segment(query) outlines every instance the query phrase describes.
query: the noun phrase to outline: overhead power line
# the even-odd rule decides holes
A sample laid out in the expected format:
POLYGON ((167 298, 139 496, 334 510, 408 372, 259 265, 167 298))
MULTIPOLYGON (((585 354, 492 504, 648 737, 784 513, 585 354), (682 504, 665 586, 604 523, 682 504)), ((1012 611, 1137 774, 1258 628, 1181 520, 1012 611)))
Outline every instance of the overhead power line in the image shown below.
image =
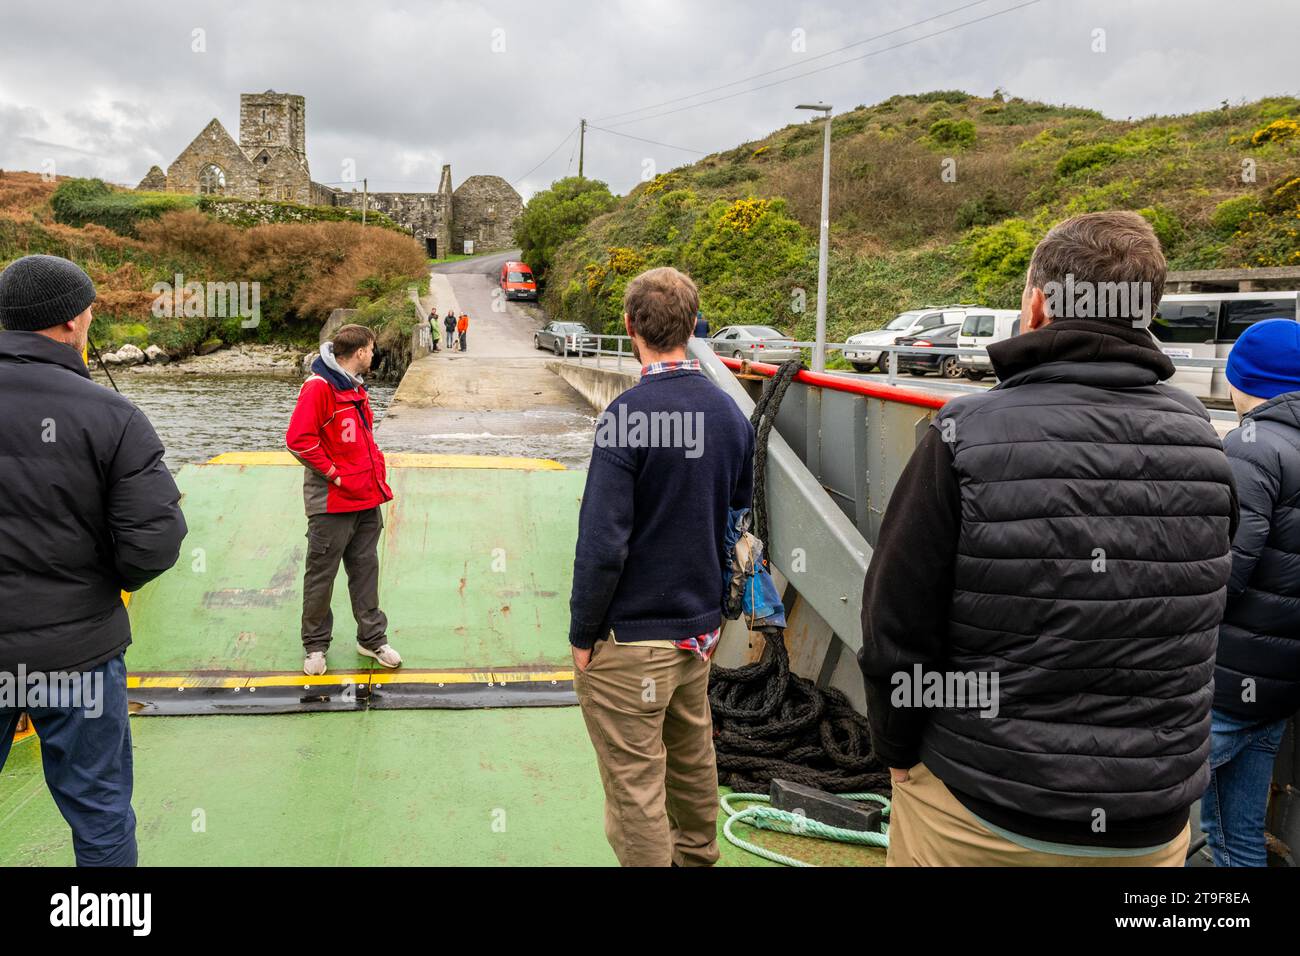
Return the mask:
POLYGON ((638 108, 595 118, 595 122, 602 122, 666 106, 705 95, 778 73, 804 66, 811 62, 835 55, 865 44, 879 40, 970 8, 990 2, 990 0, 973 0, 962 5, 892 30, 859 40, 831 51, 803 58, 800 62, 764 71, 720 85, 638 108))
POLYGON ((547 162, 561 149, 578 130, 578 126, 576 124, 549 154, 533 167, 526 173, 514 180, 515 185, 520 184, 547 162))
POLYGON ((825 72, 852 63, 857 62, 955 31, 964 27, 989 20, 1037 4, 1043 0, 1026 0, 1016 5, 978 17, 870 52, 744 90, 681 107, 611 124, 613 126, 623 126, 646 121, 682 112, 756 92, 809 76, 825 72))
POLYGON ((592 125, 589 122, 586 129, 601 131, 617 136, 671 149, 694 153, 698 155, 707 155, 705 151, 677 145, 660 142, 619 132, 615 130, 592 125))

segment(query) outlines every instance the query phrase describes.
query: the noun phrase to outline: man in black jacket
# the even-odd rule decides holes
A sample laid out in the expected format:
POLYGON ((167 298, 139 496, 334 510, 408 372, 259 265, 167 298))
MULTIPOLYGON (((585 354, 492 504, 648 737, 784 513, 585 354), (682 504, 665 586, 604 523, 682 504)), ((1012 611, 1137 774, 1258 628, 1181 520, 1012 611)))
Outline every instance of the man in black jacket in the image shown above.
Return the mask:
POLYGON ((1207 785, 1214 650, 1225 599, 1237 510, 1231 471, 1205 411, 1193 397, 1161 383, 1174 369, 1146 328, 1167 272, 1158 241, 1144 219, 1130 212, 1078 216, 1052 228, 1033 253, 1022 301, 1023 334, 988 347, 1000 384, 989 392, 956 398, 939 411, 900 479, 884 518, 864 587, 862 652, 874 749, 890 767, 895 786, 888 861, 895 865, 1182 865, 1189 840, 1188 810, 1207 785))
POLYGON ((5 763, 20 712, 27 712, 39 736, 46 783, 71 829, 77 865, 118 866, 136 863, 135 818, 130 803, 133 777, 124 656, 131 630, 120 592, 136 590, 175 564, 186 529, 176 486, 163 463, 163 447, 149 422, 128 399, 91 381, 83 357, 95 294, 91 279, 72 262, 52 256, 27 256, 0 272, 0 407, 5 409, 5 427, 0 430, 0 770, 5 763))
POLYGON ((1300 322, 1279 318, 1253 324, 1241 335, 1230 353, 1225 374, 1242 424, 1225 438, 1224 446, 1235 476, 1240 502, 1241 521, 1233 542, 1227 609, 1219 634, 1212 725, 1211 780, 1202 802, 1202 828, 1217 866, 1266 866, 1265 821, 1272 768, 1289 717, 1300 708, 1300 322))

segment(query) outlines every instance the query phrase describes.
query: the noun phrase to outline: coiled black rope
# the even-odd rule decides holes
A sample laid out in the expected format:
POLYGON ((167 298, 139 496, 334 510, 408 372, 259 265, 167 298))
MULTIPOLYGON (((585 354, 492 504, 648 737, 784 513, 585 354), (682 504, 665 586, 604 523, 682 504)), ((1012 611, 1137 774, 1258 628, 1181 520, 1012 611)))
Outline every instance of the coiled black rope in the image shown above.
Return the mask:
MULTIPOLYGON (((760 628, 766 642, 760 661, 737 668, 712 667, 708 692, 714 723, 714 740, 720 783, 742 792, 766 792, 775 777, 835 793, 866 791, 889 792, 889 771, 872 753, 867 720, 854 710, 843 693, 832 688, 821 689, 812 681, 791 673, 783 628, 760 628)), ((768 438, 783 397, 803 363, 794 360, 784 363, 765 387, 750 419, 756 430, 754 465, 753 526, 755 535, 767 544, 768 521, 765 479, 768 438)))

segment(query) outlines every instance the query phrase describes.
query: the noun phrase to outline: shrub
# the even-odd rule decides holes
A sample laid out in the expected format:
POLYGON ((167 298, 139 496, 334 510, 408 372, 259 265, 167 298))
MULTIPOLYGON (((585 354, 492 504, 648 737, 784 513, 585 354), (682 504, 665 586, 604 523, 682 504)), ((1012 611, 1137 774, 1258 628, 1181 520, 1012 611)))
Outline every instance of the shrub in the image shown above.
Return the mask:
POLYGON ((1175 214, 1165 207, 1157 205, 1138 210, 1139 214, 1148 221, 1160 242, 1162 247, 1166 252, 1178 244, 1184 236, 1184 229, 1175 214))
POLYGON ((696 179, 697 185, 707 188, 721 188, 740 183, 759 179, 761 175, 758 170, 743 166, 727 166, 701 173, 696 179))
POLYGON ((1300 209, 1300 175, 1285 182, 1266 197, 1263 203, 1265 210, 1276 215, 1285 213, 1294 209, 1300 209))
POLYGON ((973 122, 967 119, 954 120, 950 119, 940 119, 931 124, 929 128, 929 135, 936 143, 961 147, 967 147, 973 145, 976 139, 976 128, 973 122))
POLYGON ((1226 200, 1218 204, 1211 215, 1211 226, 1220 234, 1228 236, 1236 232, 1251 213, 1260 210, 1261 204, 1258 198, 1254 196, 1242 196, 1226 200))
POLYGON ((514 238, 521 248, 521 256, 540 278, 544 278, 552 265, 556 251, 566 242, 578 235, 589 222, 613 207, 617 201, 605 183, 587 178, 570 177, 556 181, 549 189, 536 193, 526 205, 516 224, 514 238))
POLYGON ((1082 170, 1098 168, 1115 162, 1123 156, 1123 152, 1114 143, 1102 142, 1075 147, 1066 151, 1057 162, 1055 169, 1058 178, 1064 178, 1082 170))
POLYGON ((198 197, 183 194, 127 191, 114 189, 98 179, 68 179, 58 185, 50 200, 56 221, 70 225, 79 226, 95 223, 122 235, 135 237, 140 223, 175 210, 194 208, 198 197))
POLYGON ((940 102, 955 105, 961 105, 973 99, 973 95, 960 90, 942 90, 916 94, 913 98, 919 103, 926 104, 940 102))
POLYGON ((963 242, 967 271, 984 303, 992 305, 1013 303, 1024 282, 1031 256, 1040 236, 1031 224, 1019 218, 1012 218, 998 224, 973 230, 963 242))
POLYGON ((1271 142, 1284 142, 1300 135, 1300 123, 1291 119, 1278 119, 1253 132, 1250 141, 1252 146, 1259 146, 1271 142))
POLYGON ((997 193, 987 192, 981 197, 969 199, 962 203, 957 210, 956 217, 958 228, 965 230, 975 226, 989 225, 1000 221, 1012 215, 1015 211, 1007 200, 997 193))

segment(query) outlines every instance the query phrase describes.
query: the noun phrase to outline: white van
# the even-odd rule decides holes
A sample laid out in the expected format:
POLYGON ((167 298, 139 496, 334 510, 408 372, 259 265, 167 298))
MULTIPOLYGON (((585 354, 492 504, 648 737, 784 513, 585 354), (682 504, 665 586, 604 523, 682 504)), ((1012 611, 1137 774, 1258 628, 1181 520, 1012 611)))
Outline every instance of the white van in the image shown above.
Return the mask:
MULTIPOLYGON (((1254 322, 1274 318, 1299 319, 1300 291, 1260 291, 1258 292, 1170 294, 1161 299, 1151 324, 1151 331, 1164 353, 1177 363, 1180 358, 1226 358, 1239 335, 1254 322)), ((1168 383, 1183 388, 1199 398, 1226 401, 1230 400, 1227 381, 1222 369, 1184 367, 1177 370, 1168 383)))
POLYGON ((1020 331, 1020 311, 1007 309, 969 309, 966 314, 956 342, 959 349, 980 349, 985 351, 981 355, 959 354, 957 360, 967 380, 978 381, 993 370, 986 351, 988 345, 1017 335, 1020 331))

